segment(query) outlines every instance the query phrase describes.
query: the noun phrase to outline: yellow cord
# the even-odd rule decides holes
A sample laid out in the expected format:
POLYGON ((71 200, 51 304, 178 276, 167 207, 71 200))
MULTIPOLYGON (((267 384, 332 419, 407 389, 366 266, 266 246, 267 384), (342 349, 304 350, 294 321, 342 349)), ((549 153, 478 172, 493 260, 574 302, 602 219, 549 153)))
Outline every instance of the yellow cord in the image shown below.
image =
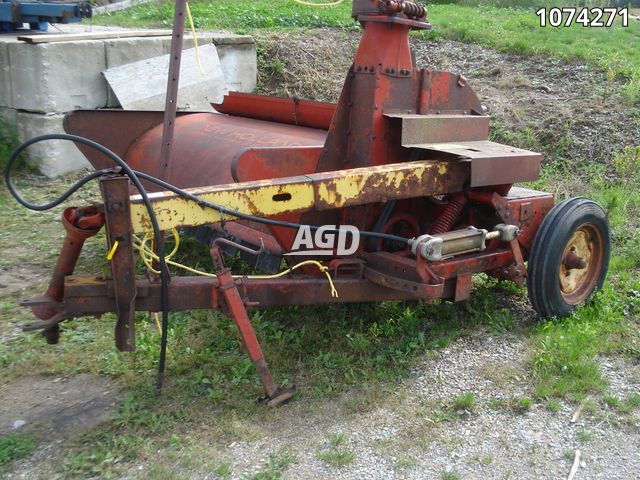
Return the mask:
POLYGON ((198 42, 193 20, 191 13, 190 8, 188 3, 186 3, 186 13, 190 24, 190 28, 193 36, 194 42, 195 53, 196 61, 202 76, 206 75, 202 65, 200 56, 199 51, 198 42))
MULTIPOLYGON (((246 277, 252 279, 272 279, 281 277, 305 265, 314 265, 325 275, 331 288, 331 296, 337 298, 338 294, 330 274, 329 269, 318 261, 314 260, 307 260, 294 265, 278 274, 270 275, 251 275, 246 277)), ((153 260, 157 261, 160 258, 147 245, 151 237, 148 233, 141 239, 134 235, 134 246, 138 251, 142 260, 149 270, 156 274, 161 273, 153 267, 153 260)), ((194 274, 209 277, 216 277, 216 275, 186 266, 180 263, 171 260, 177 251, 179 246, 179 235, 176 229, 173 227, 172 232, 175 240, 175 244, 173 250, 165 258, 166 263, 194 274)), ((237 278, 242 276, 234 276, 237 278)))
POLYGON ((307 260, 296 264, 293 266, 277 274, 271 275, 256 275, 248 276, 248 278, 257 279, 272 279, 281 277, 287 274, 296 269, 305 265, 313 265, 317 267, 322 273, 324 273, 330 285, 331 289, 331 293, 332 297, 338 297, 338 293, 336 289, 332 279, 329 273, 328 267, 324 266, 320 262, 313 260, 307 260))
POLYGON ((294 0, 294 2, 304 5, 318 7, 333 6, 338 5, 344 1, 345 0, 338 0, 333 2, 327 3, 320 3, 308 2, 301 0, 294 0))
POLYGON ((113 257, 119 245, 119 241, 117 240, 115 240, 112 247, 107 254, 106 258, 110 261, 113 257))

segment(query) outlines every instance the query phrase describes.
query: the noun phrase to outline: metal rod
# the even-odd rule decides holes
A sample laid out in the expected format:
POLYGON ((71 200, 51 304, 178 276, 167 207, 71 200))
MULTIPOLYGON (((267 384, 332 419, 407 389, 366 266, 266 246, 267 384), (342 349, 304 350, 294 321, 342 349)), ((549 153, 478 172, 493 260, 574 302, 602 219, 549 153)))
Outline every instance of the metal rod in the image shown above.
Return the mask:
POLYGON ((173 23, 173 27, 167 84, 163 131, 160 160, 161 163, 159 171, 162 172, 162 178, 166 180, 170 163, 171 163, 175 120, 177 108, 177 100, 184 31, 186 4, 187 0, 176 0, 173 23))

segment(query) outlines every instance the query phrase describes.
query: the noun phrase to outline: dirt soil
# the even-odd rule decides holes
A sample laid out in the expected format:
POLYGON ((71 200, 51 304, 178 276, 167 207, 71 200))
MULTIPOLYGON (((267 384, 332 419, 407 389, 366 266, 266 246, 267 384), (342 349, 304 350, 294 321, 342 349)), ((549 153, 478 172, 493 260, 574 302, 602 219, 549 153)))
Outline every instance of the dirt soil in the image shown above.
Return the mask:
MULTIPOLYGON (((495 128, 494 133, 500 142, 502 129, 521 133, 515 140, 523 148, 542 149, 548 163, 560 160, 575 163, 579 157, 587 161, 610 162, 614 152, 640 138, 640 125, 634 121, 632 109, 621 100, 619 81, 608 81, 605 73, 580 63, 569 63, 552 58, 526 57, 453 41, 432 42, 412 36, 411 45, 418 66, 435 70, 444 70, 462 74, 467 78, 491 116, 495 128)), ((359 40, 359 34, 327 29, 304 33, 274 34, 258 37, 259 46, 263 47, 265 64, 259 81, 261 93, 336 102, 359 40)))
MULTIPOLYGON (((245 478, 264 470, 270 457, 287 450, 294 459, 283 471, 283 478, 302 479, 344 478, 348 479, 517 478, 566 478, 578 449, 583 460, 576 478, 640 479, 640 435, 636 408, 630 420, 601 405, 595 412, 586 412, 574 423, 569 422, 576 406, 561 401, 557 412, 535 403, 529 411, 517 413, 503 408, 491 408, 492 401, 532 395, 527 378, 528 345, 525 338, 479 331, 472 337, 463 338, 416 366, 408 379, 398 384, 394 394, 379 404, 360 409, 349 406, 348 398, 323 402, 297 401, 276 410, 264 422, 249 418, 234 420, 236 430, 248 432, 245 439, 222 445, 208 435, 206 420, 190 429, 188 436, 199 446, 195 467, 177 467, 181 460, 155 459, 170 470, 178 470, 181 478, 213 479, 220 457, 230 461, 231 478, 245 478), (475 407, 446 420, 438 416, 438 404, 466 392, 474 392, 475 407), (318 458, 325 452, 340 450, 353 454, 353 461, 339 468, 318 458), (330 441, 341 433, 341 442, 330 441)), ((540 146, 557 145, 559 136, 565 139, 563 151, 549 150, 547 162, 581 158, 610 162, 612 152, 640 137, 640 127, 632 121, 629 109, 621 102, 618 82, 607 82, 605 74, 584 65, 537 57, 523 57, 450 41, 436 43, 412 39, 418 65, 464 73, 496 121, 510 131, 528 131, 540 146)), ((83 375, 62 379, 38 377, 22 378, 0 386, 0 435, 14 430, 16 419, 27 422, 18 429, 39 432, 44 444, 32 457, 16 462, 8 478, 52 478, 51 459, 59 458, 55 447, 113 415, 118 386, 106 379, 83 375)), ((262 50, 260 92, 326 101, 336 101, 358 39, 358 34, 324 30, 312 32, 260 36, 258 40, 262 50)), ((611 394, 619 398, 640 390, 640 366, 604 357, 600 364, 610 383, 611 394)), ((40 284, 42 272, 25 269, 15 281, 0 272, 1 297, 22 290, 31 277, 40 284)), ((123 478, 146 478, 150 464, 133 465, 123 478)), ((531 321, 531 309, 521 308, 521 322, 531 321)))
POLYGON ((108 418, 113 414, 118 391, 117 384, 85 374, 81 374, 69 378, 53 377, 23 377, 0 387, 0 404, 4 406, 0 413, 0 436, 14 431, 29 432, 37 430, 37 434, 65 439, 75 436, 94 427, 108 418))

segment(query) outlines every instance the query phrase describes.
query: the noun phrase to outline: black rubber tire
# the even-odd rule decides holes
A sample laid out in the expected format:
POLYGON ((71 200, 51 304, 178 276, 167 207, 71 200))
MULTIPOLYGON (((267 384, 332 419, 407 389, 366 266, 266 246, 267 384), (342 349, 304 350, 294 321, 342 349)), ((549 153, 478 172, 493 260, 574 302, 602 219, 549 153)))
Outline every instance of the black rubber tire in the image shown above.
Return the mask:
POLYGON ((585 302, 602 287, 608 268, 611 246, 609 226, 606 214, 597 203, 582 197, 576 197, 564 201, 554 206, 543 220, 535 236, 529 256, 527 274, 527 283, 529 298, 536 312, 543 318, 568 316, 577 306, 585 302), (587 297, 576 303, 568 301, 561 287, 560 272, 565 249, 578 230, 586 228, 590 229, 598 235, 599 259, 594 264, 590 285, 585 284, 584 289, 587 297))

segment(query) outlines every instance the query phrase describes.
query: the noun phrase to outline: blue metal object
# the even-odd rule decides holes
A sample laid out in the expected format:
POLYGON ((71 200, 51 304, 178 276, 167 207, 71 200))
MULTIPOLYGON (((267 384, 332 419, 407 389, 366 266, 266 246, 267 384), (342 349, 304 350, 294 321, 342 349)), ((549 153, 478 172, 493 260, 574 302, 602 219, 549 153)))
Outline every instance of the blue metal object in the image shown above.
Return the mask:
POLYGON ((91 6, 84 0, 76 2, 53 1, 9 0, 0 0, 0 31, 12 31, 24 29, 24 24, 29 24, 28 29, 46 31, 48 23, 66 23, 77 22, 84 18, 91 18, 92 14, 91 6))

